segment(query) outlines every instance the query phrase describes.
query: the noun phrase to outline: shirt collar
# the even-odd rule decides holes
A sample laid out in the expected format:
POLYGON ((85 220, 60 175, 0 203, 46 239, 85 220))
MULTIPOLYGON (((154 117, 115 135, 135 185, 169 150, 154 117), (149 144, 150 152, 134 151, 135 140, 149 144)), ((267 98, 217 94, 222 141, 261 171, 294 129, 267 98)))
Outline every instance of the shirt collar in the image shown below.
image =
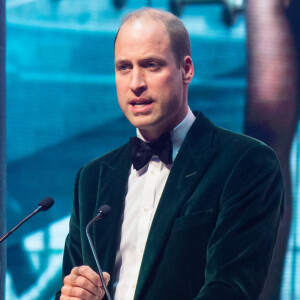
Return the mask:
MULTIPOLYGON (((175 158, 188 131, 196 118, 190 109, 191 108, 188 108, 188 112, 186 116, 181 123, 180 123, 170 132, 171 136, 171 139, 173 147, 173 160, 174 162, 175 158)), ((137 137, 147 142, 140 132, 138 128, 137 129, 137 137)))

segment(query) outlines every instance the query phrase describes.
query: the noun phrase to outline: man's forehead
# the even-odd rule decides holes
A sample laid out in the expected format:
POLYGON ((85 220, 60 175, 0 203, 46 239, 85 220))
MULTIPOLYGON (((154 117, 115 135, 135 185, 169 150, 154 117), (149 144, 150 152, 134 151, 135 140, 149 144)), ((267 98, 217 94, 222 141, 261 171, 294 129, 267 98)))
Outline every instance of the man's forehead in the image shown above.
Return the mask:
POLYGON ((166 30, 165 24, 160 20, 158 19, 153 18, 149 16, 142 16, 134 18, 128 20, 124 23, 121 26, 119 32, 127 30, 137 30, 147 25, 147 27, 161 27, 162 30, 166 30))
POLYGON ((159 20, 154 20, 150 18, 144 19, 146 18, 137 18, 133 20, 129 20, 123 24, 118 33, 115 43, 115 51, 116 49, 116 45, 121 43, 123 48, 126 45, 127 46, 135 47, 136 45, 143 44, 145 40, 147 42, 152 41, 156 45, 161 44, 168 45, 169 48, 170 38, 168 33, 163 23, 159 20))

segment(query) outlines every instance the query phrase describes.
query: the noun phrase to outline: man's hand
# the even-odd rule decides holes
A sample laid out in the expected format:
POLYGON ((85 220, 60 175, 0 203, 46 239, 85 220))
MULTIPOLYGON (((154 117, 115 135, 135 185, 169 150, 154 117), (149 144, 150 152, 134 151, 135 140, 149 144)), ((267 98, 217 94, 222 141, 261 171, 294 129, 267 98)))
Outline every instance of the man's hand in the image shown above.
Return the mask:
MULTIPOLYGON (((61 290, 61 295, 60 300, 78 300, 82 299, 87 300, 100 300, 105 296, 105 292, 100 279, 100 276, 88 266, 81 266, 79 267, 74 267, 69 275, 64 278, 64 284, 61 290)), ((109 273, 103 272, 103 274, 106 284, 108 284, 110 277, 109 273)))

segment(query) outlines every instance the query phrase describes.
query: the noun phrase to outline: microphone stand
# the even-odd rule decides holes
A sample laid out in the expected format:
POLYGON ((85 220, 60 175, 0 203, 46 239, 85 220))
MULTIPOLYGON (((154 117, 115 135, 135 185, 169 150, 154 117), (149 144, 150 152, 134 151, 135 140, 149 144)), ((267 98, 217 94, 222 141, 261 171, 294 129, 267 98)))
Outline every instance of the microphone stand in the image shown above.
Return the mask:
POLYGON ((19 227, 25 222, 37 213, 42 209, 42 206, 38 206, 32 213, 25 218, 18 224, 12 229, 8 232, 2 237, 1 236, 0 243, 3 241, 10 235, 19 227))
POLYGON ((108 300, 112 300, 111 296, 107 287, 106 283, 104 279, 103 274, 97 255, 89 233, 89 229, 92 224, 96 221, 101 219, 101 218, 105 217, 105 214, 102 214, 102 213, 101 209, 97 214, 88 224, 86 228, 86 233, 91 249, 96 263, 101 281, 104 289, 107 296, 108 300))

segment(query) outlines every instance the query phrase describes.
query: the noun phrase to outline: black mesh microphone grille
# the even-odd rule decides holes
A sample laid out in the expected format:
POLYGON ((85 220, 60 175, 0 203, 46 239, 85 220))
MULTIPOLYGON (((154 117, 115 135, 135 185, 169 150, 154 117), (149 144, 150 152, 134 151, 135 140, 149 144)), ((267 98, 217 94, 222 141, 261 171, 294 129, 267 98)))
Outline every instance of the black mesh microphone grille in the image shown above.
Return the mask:
POLYGON ((37 205, 42 207, 41 210, 41 211, 45 211, 52 207, 54 203, 54 202, 53 198, 49 197, 44 198, 43 200, 39 201, 41 202, 37 205))
POLYGON ((98 210, 98 213, 100 213, 102 218, 108 216, 106 215, 110 212, 111 208, 109 205, 105 205, 101 206, 98 210))

